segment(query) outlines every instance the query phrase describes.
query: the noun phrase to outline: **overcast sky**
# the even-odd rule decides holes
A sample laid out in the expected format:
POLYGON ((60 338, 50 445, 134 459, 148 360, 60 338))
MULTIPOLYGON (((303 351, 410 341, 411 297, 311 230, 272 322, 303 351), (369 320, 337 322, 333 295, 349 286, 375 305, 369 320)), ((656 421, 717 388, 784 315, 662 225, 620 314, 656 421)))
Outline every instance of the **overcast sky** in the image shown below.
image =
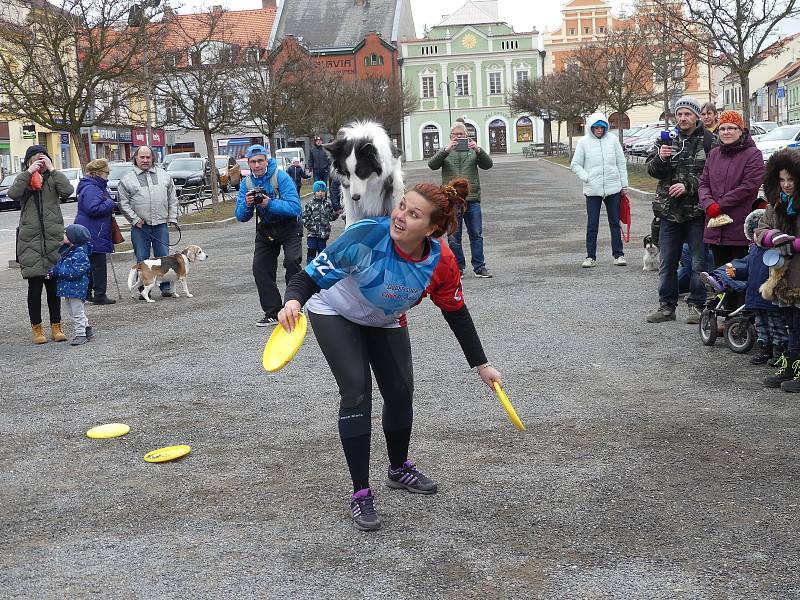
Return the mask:
MULTIPOLYGON (((498 0, 499 18, 508 23, 518 32, 531 31, 534 27, 542 32, 555 30, 561 23, 561 9, 567 0, 498 0)), ((425 26, 431 27, 442 21, 442 16, 452 13, 464 4, 465 0, 410 0, 417 34, 421 37, 425 26)), ((195 8, 221 4, 228 10, 239 10, 261 7, 261 0, 185 0, 181 12, 187 12, 195 8)), ((793 20, 785 23, 781 28, 780 34, 786 35, 800 31, 800 22, 793 20)), ((612 9, 616 15, 624 7, 630 8, 633 4, 633 0, 611 0, 612 9)))

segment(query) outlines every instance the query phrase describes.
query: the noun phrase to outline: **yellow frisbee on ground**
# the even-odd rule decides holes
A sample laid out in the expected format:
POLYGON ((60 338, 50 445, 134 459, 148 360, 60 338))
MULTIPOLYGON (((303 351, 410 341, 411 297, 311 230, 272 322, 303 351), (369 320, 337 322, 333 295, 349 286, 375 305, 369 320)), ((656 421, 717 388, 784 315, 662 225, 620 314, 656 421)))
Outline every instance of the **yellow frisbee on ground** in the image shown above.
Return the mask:
POLYGON ((130 425, 119 423, 108 423, 91 428, 86 432, 86 436, 93 439, 106 439, 118 437, 125 435, 130 431, 130 425))
POLYGON ((301 312, 298 319, 294 330, 289 334, 280 324, 276 325, 272 333, 265 346, 262 358, 263 368, 269 372, 275 372, 281 369, 292 360, 300 348, 302 344, 307 331, 307 317, 301 312))
POLYGON ((144 457, 144 461, 151 463, 158 463, 165 462, 177 459, 189 454, 191 447, 187 445, 176 445, 158 449, 147 453, 144 457))
POLYGON ((524 425, 518 416, 513 406, 504 391, 497 382, 494 382, 494 386, 496 394, 512 422, 518 430, 525 431, 525 427, 524 425))

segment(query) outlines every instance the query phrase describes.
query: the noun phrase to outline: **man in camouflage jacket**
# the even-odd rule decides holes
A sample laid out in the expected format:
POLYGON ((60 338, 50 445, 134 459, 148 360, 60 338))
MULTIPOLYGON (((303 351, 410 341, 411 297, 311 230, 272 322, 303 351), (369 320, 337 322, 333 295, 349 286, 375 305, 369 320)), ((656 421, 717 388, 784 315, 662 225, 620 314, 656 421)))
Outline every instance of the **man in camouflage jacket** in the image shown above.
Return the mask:
POLYGON ((704 211, 699 204, 698 189, 706 158, 715 142, 714 135, 705 130, 700 120, 700 104, 692 97, 684 96, 675 103, 675 115, 677 120, 676 137, 668 141, 657 140, 647 164, 649 175, 659 180, 653 207, 654 214, 660 221, 659 244, 661 263, 659 273, 659 309, 647 316, 647 321, 653 323, 674 320, 678 297, 677 270, 684 242, 688 244, 692 258, 692 276, 687 302, 690 310, 685 323, 697 324, 706 298, 706 293, 699 274, 706 269, 706 253, 703 237, 705 224, 704 211))

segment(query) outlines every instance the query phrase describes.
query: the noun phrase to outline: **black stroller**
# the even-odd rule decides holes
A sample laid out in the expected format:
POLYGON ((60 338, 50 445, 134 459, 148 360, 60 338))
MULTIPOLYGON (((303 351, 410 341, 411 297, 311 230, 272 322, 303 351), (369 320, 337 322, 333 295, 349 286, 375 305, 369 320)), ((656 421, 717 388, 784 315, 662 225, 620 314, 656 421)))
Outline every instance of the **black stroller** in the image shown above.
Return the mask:
POLYGON ((726 299, 731 292, 720 288, 715 281, 713 285, 716 295, 709 299, 701 315, 699 330, 701 340, 704 346, 712 346, 721 334, 731 351, 738 354, 745 354, 751 350, 755 344, 757 339, 753 313, 745 308, 744 303, 734 310, 726 309, 726 299), (719 322, 722 318, 721 328, 719 322))

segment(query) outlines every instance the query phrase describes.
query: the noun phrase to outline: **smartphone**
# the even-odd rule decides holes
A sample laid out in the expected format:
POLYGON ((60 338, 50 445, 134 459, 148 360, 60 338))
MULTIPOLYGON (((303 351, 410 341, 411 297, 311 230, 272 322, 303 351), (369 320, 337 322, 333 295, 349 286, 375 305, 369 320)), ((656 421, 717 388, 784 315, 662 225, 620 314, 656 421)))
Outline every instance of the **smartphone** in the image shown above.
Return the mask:
POLYGON ((469 150, 468 144, 469 140, 468 138, 457 138, 457 142, 455 150, 461 152, 465 152, 469 150))

